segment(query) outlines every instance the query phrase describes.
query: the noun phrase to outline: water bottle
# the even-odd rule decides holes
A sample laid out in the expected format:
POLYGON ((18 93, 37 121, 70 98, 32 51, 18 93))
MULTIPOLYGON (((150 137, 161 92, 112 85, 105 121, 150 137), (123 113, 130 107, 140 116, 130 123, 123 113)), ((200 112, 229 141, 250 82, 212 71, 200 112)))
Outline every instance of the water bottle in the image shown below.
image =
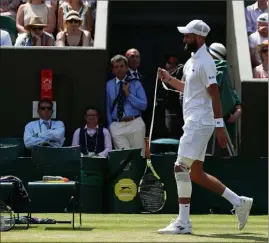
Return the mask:
POLYGON ((60 176, 43 176, 42 181, 46 182, 50 181, 63 182, 68 182, 69 180, 70 179, 60 176))

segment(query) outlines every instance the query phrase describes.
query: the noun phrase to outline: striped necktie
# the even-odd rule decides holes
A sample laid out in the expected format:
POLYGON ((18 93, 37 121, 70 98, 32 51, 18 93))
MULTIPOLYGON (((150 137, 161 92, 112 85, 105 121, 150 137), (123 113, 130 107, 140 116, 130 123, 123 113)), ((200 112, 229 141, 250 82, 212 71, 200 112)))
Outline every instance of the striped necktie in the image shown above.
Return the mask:
POLYGON ((133 76, 137 78, 139 77, 137 72, 133 72, 133 76))
POLYGON ((124 107, 125 95, 123 88, 123 81, 120 81, 120 86, 118 96, 117 112, 117 117, 120 121, 122 119, 124 111, 124 107))
POLYGON ((45 128, 50 129, 50 125, 48 121, 44 121, 43 124, 47 127, 45 128))

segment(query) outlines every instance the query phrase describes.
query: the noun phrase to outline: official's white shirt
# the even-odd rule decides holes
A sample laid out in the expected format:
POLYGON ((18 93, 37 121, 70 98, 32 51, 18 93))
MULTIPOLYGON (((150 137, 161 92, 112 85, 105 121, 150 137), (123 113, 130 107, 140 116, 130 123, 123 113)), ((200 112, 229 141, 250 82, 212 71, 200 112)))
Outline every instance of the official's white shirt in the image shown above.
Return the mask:
POLYGON ((213 83, 217 83, 216 78, 216 69, 215 64, 213 59, 207 51, 205 43, 195 54, 192 54, 192 56, 187 62, 184 67, 183 72, 185 82, 183 100, 183 115, 185 123, 189 120, 197 121, 200 120, 203 125, 215 125, 214 116, 211 98, 206 89, 213 83))

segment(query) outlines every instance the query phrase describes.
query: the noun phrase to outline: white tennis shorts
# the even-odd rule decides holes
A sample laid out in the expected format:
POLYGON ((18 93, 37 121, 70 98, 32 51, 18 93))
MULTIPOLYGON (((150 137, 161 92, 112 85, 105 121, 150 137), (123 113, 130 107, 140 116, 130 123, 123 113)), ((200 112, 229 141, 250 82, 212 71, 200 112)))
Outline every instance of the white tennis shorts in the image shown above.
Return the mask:
POLYGON ((180 142, 178 152, 178 159, 182 157, 194 160, 204 161, 207 147, 207 145, 214 131, 215 127, 216 126, 210 125, 204 125, 201 120, 196 121, 187 119, 183 128, 184 133, 180 140, 180 142))

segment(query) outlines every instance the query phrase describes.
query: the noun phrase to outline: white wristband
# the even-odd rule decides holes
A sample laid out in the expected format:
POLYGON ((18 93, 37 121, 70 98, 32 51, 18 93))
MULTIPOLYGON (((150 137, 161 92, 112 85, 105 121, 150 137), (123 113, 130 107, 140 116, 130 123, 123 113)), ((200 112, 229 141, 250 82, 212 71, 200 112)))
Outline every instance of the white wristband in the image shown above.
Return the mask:
POLYGON ((219 118, 215 119, 215 127, 224 127, 224 122, 223 118, 219 118))

